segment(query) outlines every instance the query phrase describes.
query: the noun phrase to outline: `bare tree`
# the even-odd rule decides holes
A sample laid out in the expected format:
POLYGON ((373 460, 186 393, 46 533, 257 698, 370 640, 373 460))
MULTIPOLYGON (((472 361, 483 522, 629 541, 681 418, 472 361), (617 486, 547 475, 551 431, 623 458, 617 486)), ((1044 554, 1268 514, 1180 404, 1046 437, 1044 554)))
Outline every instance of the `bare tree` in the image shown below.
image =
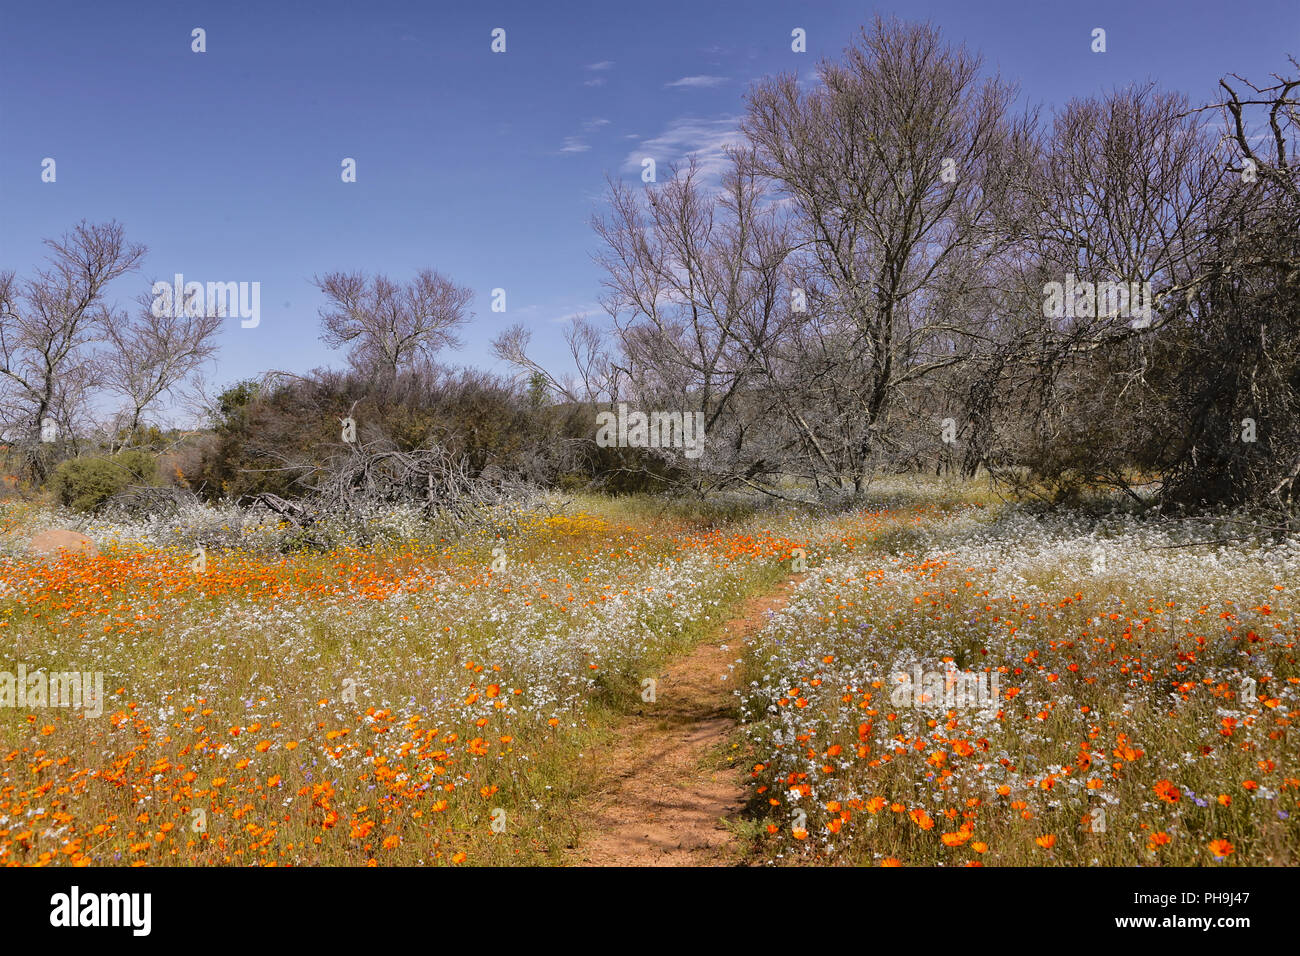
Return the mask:
POLYGON ((133 321, 109 324, 104 333, 109 347, 104 357, 102 380, 105 388, 124 397, 125 401, 118 418, 129 442, 143 422, 144 416, 163 398, 192 378, 217 351, 215 337, 223 316, 200 309, 156 309, 152 295, 144 293, 139 300, 140 306, 133 321))
POLYGON ((37 270, 33 278, 19 282, 11 272, 0 273, 0 374, 4 387, 0 395, 0 424, 26 452, 27 466, 36 479, 44 480, 52 463, 42 448, 41 423, 51 419, 68 431, 79 410, 77 401, 97 378, 97 370, 86 354, 87 346, 124 317, 102 302, 107 284, 137 267, 146 250, 142 245, 128 243, 119 223, 89 224, 84 220, 59 240, 45 240, 51 251, 48 266, 37 270))
MULTIPOLYGON (((1294 93, 1300 86, 1300 76, 1285 76, 1273 74, 1276 84, 1260 87, 1233 73, 1231 77, 1238 86, 1247 86, 1254 95, 1247 94, 1245 99, 1226 78, 1220 79, 1220 85, 1228 95, 1226 99, 1212 108, 1222 109, 1229 137, 1242 154, 1243 164, 1234 168, 1241 175, 1249 170, 1273 184, 1295 202, 1300 202, 1300 186, 1297 182, 1296 162, 1288 156, 1288 146, 1294 147, 1295 132, 1300 125, 1300 97, 1294 93), (1248 111, 1257 107, 1266 107, 1268 132, 1262 139, 1266 145, 1258 146, 1249 131, 1248 111)), ((1300 62, 1289 56, 1291 66, 1300 72, 1300 62)), ((1243 182, 1254 181, 1243 176, 1243 182)))
POLYGON ((1224 170, 1206 125, 1190 113, 1183 94, 1158 92, 1151 85, 1117 91, 1104 97, 1071 101, 1054 120, 1049 147, 1032 182, 1038 221, 1033 240, 1037 257, 1052 280, 1062 281, 1067 271, 1090 283, 1152 283, 1151 316, 1137 317, 1095 301, 1090 312, 1062 316, 1052 335, 1068 339, 1074 349, 1089 349, 1099 341, 1156 329, 1187 306, 1204 274, 1202 269, 1215 192, 1224 170))
POLYGON ((1206 233, 1207 252, 1198 271, 1194 297, 1171 330, 1168 359, 1160 363, 1185 371, 1166 389, 1172 414, 1183 424, 1167 458, 1162 496, 1166 505, 1244 504, 1296 514, 1300 479, 1300 166, 1295 159, 1300 136, 1300 77, 1273 74, 1274 84, 1260 86, 1234 74, 1219 82, 1227 98, 1203 109, 1221 111, 1225 131, 1219 156, 1226 173, 1215 192, 1213 221, 1206 233))
POLYGON ((604 305, 613 320, 624 380, 636 399, 651 408, 702 412, 708 441, 705 468, 714 483, 738 481, 753 484, 766 473, 782 470, 780 415, 763 395, 776 370, 772 353, 791 318, 783 270, 788 251, 786 229, 750 150, 730 150, 728 166, 716 191, 703 182, 700 168, 694 157, 665 182, 642 192, 611 181, 607 215, 593 218, 593 226, 605 247, 596 259, 606 272, 604 305), (775 427, 755 423, 770 416, 775 427))
POLYGON ((349 359, 355 368, 392 378, 400 371, 430 362, 441 349, 459 347, 456 331, 471 318, 466 308, 473 294, 469 288, 455 285, 451 280, 436 271, 424 269, 408 284, 399 284, 380 274, 369 279, 362 273, 330 273, 314 281, 331 302, 320 313, 323 329, 321 340, 333 347, 350 346, 349 359))
POLYGON ((859 490, 868 478, 873 456, 889 451, 888 417, 900 388, 967 359, 980 330, 969 327, 955 311, 934 307, 940 293, 979 283, 981 268, 1013 240, 1001 225, 1030 145, 1030 119, 1012 120, 1008 113, 1014 90, 994 79, 980 79, 980 60, 960 47, 944 45, 936 28, 878 19, 846 52, 843 63, 827 62, 821 66, 822 87, 805 91, 793 74, 765 80, 750 91, 743 129, 757 149, 762 167, 794 202, 798 247, 807 254, 806 270, 817 280, 820 301, 809 307, 836 326, 834 370, 846 374, 840 398, 852 403, 843 409, 858 429, 853 479, 859 490))
POLYGON ((619 394, 620 370, 612 359, 606 333, 583 315, 572 318, 563 332, 576 372, 561 376, 552 373, 527 354, 532 332, 520 323, 501 332, 492 343, 493 355, 518 369, 532 381, 541 381, 547 389, 568 402, 593 404, 615 401, 619 394))
POLYGON ((1201 312, 1200 292, 1212 272, 1208 257, 1224 167, 1207 124, 1189 112, 1185 97, 1144 85, 1068 102, 1056 115, 1039 148, 1039 159, 1024 173, 1027 213, 1020 218, 1017 244, 992 277, 1001 311, 987 359, 968 386, 971 445, 967 472, 976 460, 1009 481, 1018 492, 1070 498, 1088 486, 1109 486, 1132 492, 1132 484, 1149 482, 1163 453, 1159 446, 1189 426, 1172 414, 1157 382, 1170 356, 1155 357, 1164 329, 1201 312))

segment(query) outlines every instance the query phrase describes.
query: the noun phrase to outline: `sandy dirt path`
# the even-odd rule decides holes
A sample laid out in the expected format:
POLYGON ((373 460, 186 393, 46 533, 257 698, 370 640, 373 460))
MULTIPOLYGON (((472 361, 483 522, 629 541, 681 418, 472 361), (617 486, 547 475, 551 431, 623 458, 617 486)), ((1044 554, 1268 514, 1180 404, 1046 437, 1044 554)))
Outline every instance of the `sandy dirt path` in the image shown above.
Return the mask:
POLYGON ((612 744, 588 755, 597 784, 593 798, 578 808, 584 839, 569 862, 586 866, 720 866, 740 863, 731 832, 723 821, 737 817, 745 803, 745 767, 727 767, 724 754, 737 727, 735 695, 738 672, 728 667, 740 657, 743 638, 764 625, 770 614, 783 607, 802 574, 743 604, 739 615, 727 621, 692 651, 671 661, 657 679, 656 700, 640 704, 640 711, 625 718, 616 728, 612 744))

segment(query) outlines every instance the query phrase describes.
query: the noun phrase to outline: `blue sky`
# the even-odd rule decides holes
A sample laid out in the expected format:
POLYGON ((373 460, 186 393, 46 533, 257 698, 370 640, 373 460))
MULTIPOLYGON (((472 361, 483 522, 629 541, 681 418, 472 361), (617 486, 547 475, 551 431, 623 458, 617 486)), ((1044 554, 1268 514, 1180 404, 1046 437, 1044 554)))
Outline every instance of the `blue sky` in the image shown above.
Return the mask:
POLYGON ((977 0, 883 4, 825 2, 493 3, 67 3, 5 1, 0 13, 0 267, 27 274, 44 253, 40 240, 61 234, 81 219, 122 221, 130 238, 150 248, 143 272, 115 283, 112 299, 126 307, 151 278, 261 282, 262 317, 255 330, 227 322, 213 379, 221 384, 275 367, 297 371, 343 361, 319 342, 314 273, 360 269, 404 279, 421 267, 437 268, 476 291, 466 347, 447 360, 494 368, 487 343, 515 321, 533 328, 535 352, 550 365, 563 366, 562 321, 578 312, 599 316, 600 275, 590 258, 598 246, 589 226, 607 174, 639 180, 639 157, 650 155, 662 167, 694 150, 716 151, 731 135, 747 85, 766 74, 794 71, 811 79, 821 58, 836 56, 875 12, 934 22, 1048 110, 1076 97, 1150 78, 1204 101, 1226 71, 1262 80, 1300 50, 1300 5, 1293 0, 1256 0, 1240 6, 1211 2, 982 3, 977 0), (807 54, 790 51, 793 28, 807 30, 807 54), (342 158, 357 160, 357 183, 341 182, 342 158), (490 311, 491 289, 506 289, 506 314, 490 311), (1107 53, 1089 50, 1094 27, 1107 30, 1107 53), (491 53, 491 30, 506 29, 506 53, 491 53), (207 53, 190 51, 194 27, 206 29, 207 53), (57 161, 57 183, 40 181, 45 156, 57 161))

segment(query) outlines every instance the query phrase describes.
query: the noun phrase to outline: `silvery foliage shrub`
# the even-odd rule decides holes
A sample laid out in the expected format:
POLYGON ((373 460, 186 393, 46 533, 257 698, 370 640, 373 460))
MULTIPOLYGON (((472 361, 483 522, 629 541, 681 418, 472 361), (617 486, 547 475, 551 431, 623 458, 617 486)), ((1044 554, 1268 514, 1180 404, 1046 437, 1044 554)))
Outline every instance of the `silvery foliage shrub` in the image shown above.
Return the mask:
POLYGON ((193 502, 182 506, 176 511, 131 515, 109 510, 82 523, 82 530, 97 541, 100 546, 144 547, 160 550, 187 550, 200 543, 209 548, 275 552, 283 544, 291 528, 280 527, 283 523, 278 517, 266 511, 242 508, 232 503, 212 504, 193 502))
MULTIPOLYGON (((75 525, 103 548, 114 546, 163 550, 188 551, 200 544, 212 550, 233 550, 270 555, 309 549, 393 547, 418 543, 434 545, 460 537, 461 530, 427 515, 420 503, 366 504, 345 515, 325 515, 303 528, 262 507, 250 508, 230 503, 214 504, 191 502, 173 512, 133 515, 109 511, 75 525)), ((513 517, 541 503, 532 499, 484 512, 483 527, 507 531, 513 517)), ((73 527, 74 516, 42 513, 41 527, 73 527)))

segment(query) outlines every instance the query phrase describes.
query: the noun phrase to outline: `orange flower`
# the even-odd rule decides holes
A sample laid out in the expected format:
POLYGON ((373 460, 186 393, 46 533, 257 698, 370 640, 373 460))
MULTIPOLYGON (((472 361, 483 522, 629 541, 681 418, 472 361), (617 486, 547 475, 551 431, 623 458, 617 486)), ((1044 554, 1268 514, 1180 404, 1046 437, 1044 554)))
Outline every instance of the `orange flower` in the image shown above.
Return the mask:
POLYGON ((1167 779, 1162 779, 1156 783, 1153 789, 1161 800, 1172 804, 1178 802, 1180 798, 1180 792, 1177 787, 1173 785, 1171 781, 1167 779))
POLYGON ((909 812, 909 816, 921 829, 926 830, 932 829, 935 825, 933 820, 923 808, 916 808, 909 812))
POLYGON ((1045 849, 1049 849, 1053 848, 1056 842, 1056 837, 1053 833, 1037 837, 1035 842, 1041 847, 1045 849))
POLYGON ((1218 860, 1226 859, 1230 855, 1235 852, 1235 847, 1228 840, 1219 838, 1214 840, 1209 843, 1208 847, 1212 855, 1218 860))

